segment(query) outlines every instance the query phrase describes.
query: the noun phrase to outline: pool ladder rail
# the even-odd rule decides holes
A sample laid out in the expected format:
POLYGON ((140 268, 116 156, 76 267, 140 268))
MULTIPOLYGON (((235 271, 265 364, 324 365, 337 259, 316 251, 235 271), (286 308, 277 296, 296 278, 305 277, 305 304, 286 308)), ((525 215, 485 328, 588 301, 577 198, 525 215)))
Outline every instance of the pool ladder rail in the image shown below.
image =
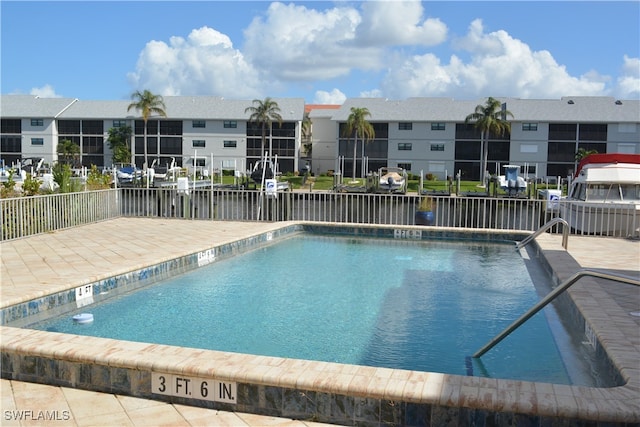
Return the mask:
POLYGON ((540 227, 540 228, 520 242, 516 243, 516 250, 519 250, 524 247, 538 236, 553 226, 559 223, 563 224, 563 228, 562 245, 565 250, 567 250, 568 246, 569 226, 566 220, 558 217, 552 219, 540 227))
POLYGON ((640 286, 640 280, 630 276, 608 273, 596 270, 588 269, 582 269, 566 280, 550 292, 541 300, 504 330, 485 345, 472 356, 474 358, 479 358, 491 349, 534 315, 580 279, 584 277, 594 277, 608 280, 616 282, 640 286))

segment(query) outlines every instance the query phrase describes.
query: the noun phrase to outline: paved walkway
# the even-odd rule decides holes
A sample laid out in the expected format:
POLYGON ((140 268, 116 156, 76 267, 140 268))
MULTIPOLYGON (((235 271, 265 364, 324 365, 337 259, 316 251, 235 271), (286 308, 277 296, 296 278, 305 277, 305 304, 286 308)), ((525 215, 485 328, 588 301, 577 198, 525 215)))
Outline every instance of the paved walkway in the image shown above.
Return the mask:
MULTIPOLYGON (((0 294, 2 307, 88 282, 202 250, 246 236, 280 228, 283 224, 232 222, 218 222, 122 218, 87 226, 0 243, 2 261, 0 294)), ((0 420, 1 426, 245 426, 322 426, 323 424, 249 414, 212 410, 117 395, 1 379, 0 385, 2 398, 0 420), (50 422, 45 417, 54 418, 50 422)))
MULTIPOLYGON (((192 253, 247 236, 282 227, 281 223, 218 222, 176 220, 122 218, 92 225, 1 243, 2 267, 1 306, 7 306, 53 292, 108 277, 160 261, 192 253)), ((233 426, 256 425, 318 426, 322 424, 248 414, 204 409, 130 397, 7 380, 0 381, 2 400, 0 426, 29 426, 33 425, 62 426, 164 426, 233 426)), ((585 268, 600 268, 640 277, 640 241, 570 236, 569 253, 585 268)), ((611 285, 610 291, 618 303, 628 312, 640 312, 640 288, 611 285)), ((560 250, 561 236, 544 234, 537 238, 543 249, 560 250)))

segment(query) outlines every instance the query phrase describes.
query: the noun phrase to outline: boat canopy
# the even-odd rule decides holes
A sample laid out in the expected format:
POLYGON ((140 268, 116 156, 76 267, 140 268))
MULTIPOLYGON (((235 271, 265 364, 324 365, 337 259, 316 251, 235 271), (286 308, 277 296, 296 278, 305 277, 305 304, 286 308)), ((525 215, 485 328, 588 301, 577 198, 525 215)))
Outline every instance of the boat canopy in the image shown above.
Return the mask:
POLYGON ((588 167, 584 169, 576 180, 592 184, 599 183, 633 184, 640 184, 640 164, 636 165, 630 164, 619 164, 617 165, 595 167, 588 167))
POLYGON ((585 157, 580 161, 575 174, 576 178, 579 175, 583 168, 590 164, 608 164, 617 165, 622 163, 640 165, 640 154, 612 153, 608 153, 606 154, 592 154, 585 157))

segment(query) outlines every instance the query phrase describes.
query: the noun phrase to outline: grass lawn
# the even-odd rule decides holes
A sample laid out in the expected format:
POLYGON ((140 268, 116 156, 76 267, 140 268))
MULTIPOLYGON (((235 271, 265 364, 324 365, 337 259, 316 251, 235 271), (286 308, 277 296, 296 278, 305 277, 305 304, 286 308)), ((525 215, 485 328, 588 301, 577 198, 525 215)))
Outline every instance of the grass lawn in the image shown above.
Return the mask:
MULTIPOLYGON (((279 180, 287 181, 292 189, 308 189, 312 182, 312 191, 328 191, 333 189, 334 185, 334 177, 322 175, 316 176, 308 177, 304 186, 302 184, 303 180, 303 176, 282 176, 279 180)), ((442 180, 428 181, 423 181, 423 190, 446 191, 449 189, 447 182, 442 180)), ((478 187, 480 181, 461 181, 460 188, 460 192, 483 192, 485 189, 478 187)), ((417 193, 420 183, 418 179, 408 181, 408 193, 417 193)), ((364 186, 366 180, 357 178, 358 184, 351 184, 352 178, 344 178, 342 183, 355 186, 364 186)), ((233 176, 223 176, 223 184, 234 184, 233 176)), ((544 184, 538 184, 536 188, 539 190, 547 188, 544 184)), ((451 191, 456 192, 456 183, 454 182, 451 191)), ((215 181, 216 183, 220 182, 218 177, 215 181)), ((498 194, 504 194, 501 189, 498 194)), ((550 186, 554 190, 557 186, 550 186)))

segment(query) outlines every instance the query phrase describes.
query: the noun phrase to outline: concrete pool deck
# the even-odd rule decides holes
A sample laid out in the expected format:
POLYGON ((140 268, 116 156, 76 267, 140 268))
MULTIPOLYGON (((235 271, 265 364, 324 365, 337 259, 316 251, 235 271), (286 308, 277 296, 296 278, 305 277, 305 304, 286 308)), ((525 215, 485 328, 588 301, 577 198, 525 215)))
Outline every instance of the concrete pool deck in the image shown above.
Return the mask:
MULTIPOLYGON (((5 307, 168 260, 206 250, 214 246, 282 228, 285 223, 223 222, 120 218, 77 228, 1 243, 2 265, 1 307, 5 307)), ((443 405, 449 402, 455 406, 474 392, 477 400, 501 400, 503 407, 512 412, 524 412, 533 405, 554 416, 570 418, 579 416, 582 408, 590 419, 609 419, 616 408, 626 414, 621 422, 640 423, 640 318, 628 314, 640 311, 640 288, 608 282, 600 279, 587 279, 588 284, 573 286, 579 290, 595 285, 607 298, 584 303, 594 305, 592 315, 595 319, 603 312, 619 321, 607 323, 596 333, 617 367, 622 369, 626 385, 605 396, 600 389, 510 381, 480 380, 467 384, 439 374, 440 382, 428 381, 433 386, 437 385, 443 405)), ((5 411, 61 411, 69 410, 70 419, 57 421, 55 425, 176 425, 311 425, 315 423, 247 414, 240 411, 228 412, 103 393, 2 379, 2 425, 38 425, 35 420, 19 422, 5 411), (89 402, 93 410, 87 410, 81 402, 89 402)), ((283 364, 261 371, 261 379, 281 376, 285 380, 292 376, 294 368, 304 368, 296 373, 297 383, 340 391, 333 382, 348 380, 352 388, 366 391, 383 384, 389 395, 417 396, 427 393, 424 379, 408 375, 403 379, 397 371, 371 368, 337 372, 326 363, 317 371, 307 364, 303 367, 283 364), (323 370, 323 380, 319 385, 317 373, 323 370)), ((582 268, 596 268, 638 277, 640 273, 640 242, 622 239, 570 236, 568 253, 582 268)), ((561 236, 544 234, 535 239, 561 281, 576 272, 576 265, 565 261, 567 254, 561 247, 561 236)), ((42 332, 1 327, 2 345, 51 346, 53 352, 60 351, 66 343, 55 341, 48 344, 42 343, 42 332)), ((174 354, 169 360, 183 360, 174 354)), ((196 368, 182 365, 183 371, 196 368)))

